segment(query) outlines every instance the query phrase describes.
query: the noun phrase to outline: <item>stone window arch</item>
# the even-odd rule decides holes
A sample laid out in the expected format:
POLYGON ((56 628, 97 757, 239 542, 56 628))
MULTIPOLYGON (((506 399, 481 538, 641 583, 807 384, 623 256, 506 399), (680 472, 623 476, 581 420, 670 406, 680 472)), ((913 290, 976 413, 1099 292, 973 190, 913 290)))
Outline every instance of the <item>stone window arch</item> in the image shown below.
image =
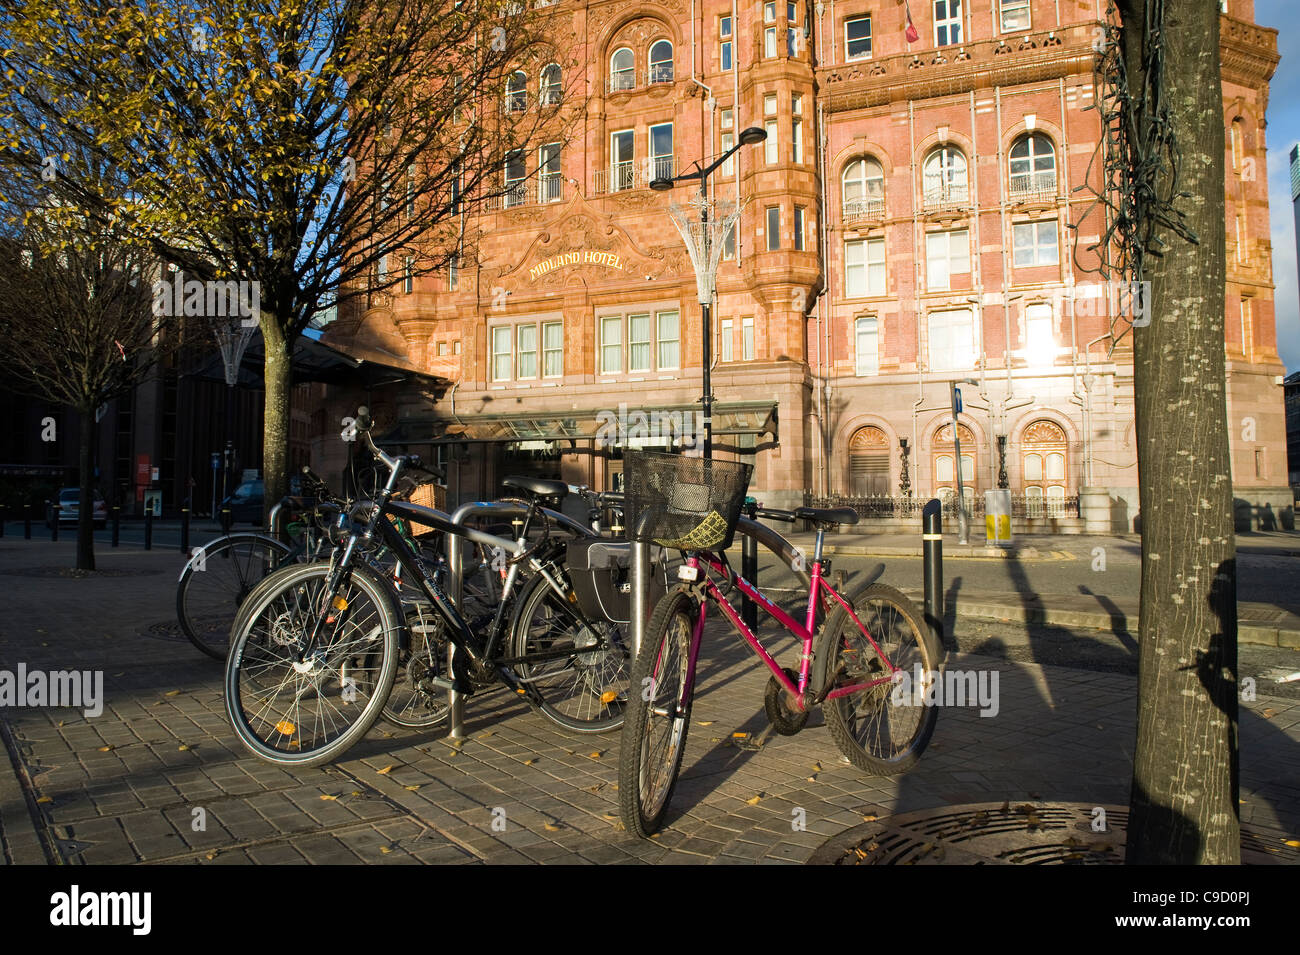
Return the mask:
MULTIPOLYGON (((946 502, 955 498, 957 485, 956 470, 956 455, 951 422, 941 427, 935 434, 932 453, 934 494, 946 502)), ((975 464, 977 453, 976 439, 972 431, 965 425, 959 423, 957 434, 960 445, 963 490, 968 509, 973 506, 976 492, 977 474, 975 464)))
POLYGON ((1030 423, 1022 432, 1021 439, 1022 488, 1026 499, 1026 517, 1065 517, 1065 502, 1068 474, 1068 442, 1064 430, 1053 421, 1041 419, 1030 423))

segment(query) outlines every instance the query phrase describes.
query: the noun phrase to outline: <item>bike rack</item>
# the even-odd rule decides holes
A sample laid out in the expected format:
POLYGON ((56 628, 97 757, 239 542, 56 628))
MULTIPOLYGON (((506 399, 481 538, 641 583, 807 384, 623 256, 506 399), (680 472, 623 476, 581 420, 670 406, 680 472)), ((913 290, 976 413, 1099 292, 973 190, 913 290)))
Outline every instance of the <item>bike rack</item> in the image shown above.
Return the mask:
MULTIPOLYGON (((458 611, 463 609, 463 540, 497 547, 498 538, 472 528, 464 528, 464 536, 446 533, 444 546, 450 573, 449 596, 458 611)), ((529 507, 526 503, 500 502, 470 502, 459 507, 451 516, 451 523, 460 527, 470 517, 494 516, 505 518, 527 515, 529 507)), ((449 713, 449 738, 460 739, 464 737, 463 720, 464 699, 455 689, 448 691, 449 713)), ((599 536, 590 528, 555 510, 542 508, 545 517, 564 529, 586 537, 599 536)), ((448 676, 455 677, 452 668, 452 654, 454 646, 448 646, 448 676)), ((644 604, 644 591, 640 597, 644 604)))

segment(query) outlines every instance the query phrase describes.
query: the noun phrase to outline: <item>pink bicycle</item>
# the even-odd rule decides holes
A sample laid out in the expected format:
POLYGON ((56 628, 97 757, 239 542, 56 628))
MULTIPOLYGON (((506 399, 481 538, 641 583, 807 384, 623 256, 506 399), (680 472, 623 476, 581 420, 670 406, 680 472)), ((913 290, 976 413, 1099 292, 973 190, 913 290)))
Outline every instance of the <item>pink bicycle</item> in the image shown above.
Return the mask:
MULTIPOLYGON (((680 581, 655 607, 633 665, 620 754, 619 785, 621 817, 627 830, 645 838, 659 829, 669 804, 684 755, 696 678, 696 666, 710 603, 716 606, 772 673, 765 692, 765 712, 776 732, 791 736, 805 727, 812 707, 823 706, 827 726, 839 749, 854 765, 872 775, 893 775, 916 763, 933 733, 937 710, 924 704, 926 691, 940 666, 942 647, 909 599, 894 588, 872 583, 844 598, 826 579, 829 563, 823 560, 825 527, 858 522, 853 509, 759 509, 759 516, 783 521, 809 520, 817 529, 804 621, 797 621, 729 567, 724 554, 733 537, 748 484, 750 465, 646 452, 627 455, 626 513, 633 537, 684 551, 687 557, 678 574, 680 581), (726 596, 737 589, 800 641, 798 668, 782 668, 760 643, 726 596)), ((794 555, 797 571, 803 562, 797 550, 773 533, 783 552, 794 555)))

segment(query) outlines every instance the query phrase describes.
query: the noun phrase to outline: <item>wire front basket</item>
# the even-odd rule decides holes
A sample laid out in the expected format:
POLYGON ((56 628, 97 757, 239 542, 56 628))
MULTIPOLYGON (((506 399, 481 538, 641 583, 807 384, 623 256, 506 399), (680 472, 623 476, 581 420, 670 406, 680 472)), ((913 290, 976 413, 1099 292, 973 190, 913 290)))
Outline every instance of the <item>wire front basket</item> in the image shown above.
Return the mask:
POLYGON ((625 454, 625 514, 628 540, 650 542, 676 550, 724 550, 731 544, 752 473, 752 465, 730 461, 715 460, 658 452, 630 451, 625 454))

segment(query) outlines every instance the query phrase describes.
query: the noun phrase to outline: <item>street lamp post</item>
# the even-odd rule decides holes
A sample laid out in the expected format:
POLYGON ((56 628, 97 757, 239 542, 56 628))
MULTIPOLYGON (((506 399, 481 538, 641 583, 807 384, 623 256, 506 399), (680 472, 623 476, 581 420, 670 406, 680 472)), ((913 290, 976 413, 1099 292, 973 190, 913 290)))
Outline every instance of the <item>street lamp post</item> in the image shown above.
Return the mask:
POLYGON ((676 183, 698 179, 700 183, 699 198, 701 217, 701 248, 690 249, 690 237, 684 232, 696 274, 698 299, 702 311, 703 355, 702 406, 704 430, 703 455, 706 459, 712 456, 712 412, 713 398, 711 384, 711 304, 715 294, 716 265, 713 261, 708 216, 708 176, 743 146, 759 144, 767 138, 766 130, 756 127, 749 127, 741 132, 735 145, 708 165, 701 167, 697 160, 694 170, 671 178, 658 177, 649 182, 650 189, 657 191, 669 191, 676 183))
POLYGON ((962 463, 958 427, 958 416, 962 409, 961 393, 958 385, 965 383, 978 385, 978 380, 971 378, 966 378, 959 381, 950 382, 954 454, 956 470, 958 517, 958 543, 965 545, 970 543, 969 517, 966 511, 962 463))

